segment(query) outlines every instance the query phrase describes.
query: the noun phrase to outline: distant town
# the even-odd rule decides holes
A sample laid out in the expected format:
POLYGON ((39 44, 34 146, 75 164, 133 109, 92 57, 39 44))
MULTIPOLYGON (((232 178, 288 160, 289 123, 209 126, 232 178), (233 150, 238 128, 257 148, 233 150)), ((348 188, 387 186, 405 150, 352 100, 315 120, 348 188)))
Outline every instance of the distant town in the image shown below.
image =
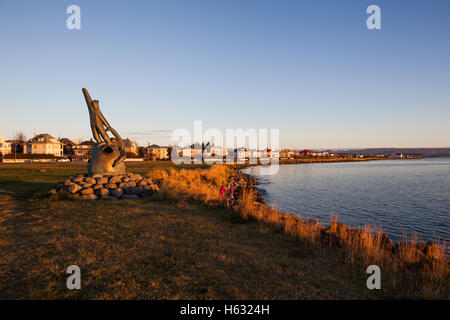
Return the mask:
MULTIPOLYGON (((145 146, 141 146, 128 138, 123 140, 125 151, 127 155, 127 161, 166 161, 171 160, 171 155, 174 148, 180 157, 185 157, 190 155, 192 159, 204 155, 217 159, 217 157, 232 157, 238 163, 244 163, 252 158, 278 158, 281 162, 308 159, 325 159, 325 160, 378 158, 393 159, 398 158, 402 159, 426 156, 450 156, 450 148, 408 149, 371 149, 349 150, 318 150, 302 149, 298 150, 285 148, 278 151, 268 149, 262 150, 251 150, 244 148, 227 149, 220 147, 216 147, 207 143, 192 145, 188 147, 168 146, 161 146, 149 143, 145 146)), ((87 162, 91 155, 92 149, 95 143, 92 139, 84 141, 72 140, 68 138, 56 138, 47 133, 36 134, 28 140, 23 133, 19 132, 12 139, 7 140, 0 133, 0 160, 5 163, 12 162, 65 162, 72 161, 87 162)))

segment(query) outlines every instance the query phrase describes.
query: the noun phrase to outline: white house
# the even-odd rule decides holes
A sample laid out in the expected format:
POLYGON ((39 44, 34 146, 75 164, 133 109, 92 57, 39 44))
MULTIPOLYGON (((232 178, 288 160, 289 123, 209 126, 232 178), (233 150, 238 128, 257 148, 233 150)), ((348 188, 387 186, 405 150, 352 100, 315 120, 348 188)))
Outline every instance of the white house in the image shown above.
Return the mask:
POLYGON ((132 153, 136 155, 138 154, 138 150, 139 146, 133 141, 127 138, 123 140, 124 149, 126 153, 132 153))
POLYGON ((0 133, 0 153, 3 155, 7 154, 11 154, 11 144, 7 142, 6 141, 2 135, 0 133))
POLYGON ((63 143, 57 139, 48 134, 40 134, 36 135, 27 142, 24 148, 24 153, 29 154, 51 154, 59 157, 63 156, 63 143))
POLYGON ((168 147, 160 146, 153 144, 154 145, 147 146, 145 149, 146 154, 149 158, 153 158, 156 160, 164 160, 169 158, 168 151, 168 147))

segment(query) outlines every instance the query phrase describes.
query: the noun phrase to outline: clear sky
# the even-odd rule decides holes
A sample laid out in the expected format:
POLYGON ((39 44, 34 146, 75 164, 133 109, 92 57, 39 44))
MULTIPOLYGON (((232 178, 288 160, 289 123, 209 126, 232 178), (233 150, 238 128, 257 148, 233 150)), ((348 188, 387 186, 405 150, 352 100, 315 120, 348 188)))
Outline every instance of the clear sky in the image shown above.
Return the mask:
POLYGON ((80 88, 87 87, 93 98, 99 100, 101 109, 110 123, 124 138, 129 137, 141 143, 170 144, 170 131, 177 128, 193 129, 193 120, 202 120, 204 128, 280 129, 281 147, 310 148, 394 147, 450 147, 450 0, 330 1, 318 0, 302 1, 224 0, 142 1, 40 1, 0 0, 0 133, 9 139, 16 130, 23 130, 29 138, 34 132, 75 139, 91 137, 87 108, 80 88), (380 5, 382 30, 368 30, 366 8, 372 4, 380 5), (81 7, 81 30, 68 30, 66 9, 71 3, 81 7))

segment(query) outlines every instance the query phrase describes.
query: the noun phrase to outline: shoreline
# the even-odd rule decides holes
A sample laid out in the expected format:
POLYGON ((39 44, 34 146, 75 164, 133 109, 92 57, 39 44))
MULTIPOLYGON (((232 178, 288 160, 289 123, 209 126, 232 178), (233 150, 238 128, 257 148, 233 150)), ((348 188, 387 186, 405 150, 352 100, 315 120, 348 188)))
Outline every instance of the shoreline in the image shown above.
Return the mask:
MULTIPOLYGON (((397 243, 392 240, 387 233, 383 232, 377 236, 382 237, 382 249, 383 249, 393 254, 398 254, 400 246, 411 245, 425 257, 429 256, 432 260, 432 256, 436 254, 437 248, 442 245, 433 241, 423 241, 416 239, 415 240, 413 235, 401 240, 397 243)), ((288 217, 289 220, 292 216, 293 218, 303 222, 303 219, 298 215, 277 210, 266 204, 264 197, 264 193, 258 186, 260 183, 258 178, 246 173, 242 172, 242 170, 255 165, 246 165, 235 169, 243 177, 250 192, 254 193, 256 205, 258 207, 262 210, 270 212, 276 216, 288 217)), ((359 227, 352 227, 343 223, 339 223, 337 217, 333 221, 330 216, 330 222, 328 226, 321 224, 316 220, 306 219, 305 223, 314 223, 321 230, 320 238, 326 242, 330 242, 329 231, 333 229, 338 229, 345 230, 344 233, 352 233, 358 237, 366 231, 359 227)), ((450 253, 446 245, 446 240, 444 240, 444 254, 446 257, 450 257, 450 253)), ((341 239, 335 239, 338 243, 341 239)))

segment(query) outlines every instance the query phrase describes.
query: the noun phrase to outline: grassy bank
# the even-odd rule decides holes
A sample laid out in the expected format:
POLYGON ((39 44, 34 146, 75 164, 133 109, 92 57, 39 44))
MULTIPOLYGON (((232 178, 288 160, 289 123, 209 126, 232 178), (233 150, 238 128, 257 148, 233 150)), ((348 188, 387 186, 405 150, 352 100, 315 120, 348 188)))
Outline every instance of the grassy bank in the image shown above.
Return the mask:
POLYGON ((344 244, 326 244, 313 235, 305 237, 311 231, 301 233, 293 227, 295 223, 280 224, 286 219, 263 211, 269 209, 254 202, 253 196, 242 189, 240 202, 228 205, 220 199, 218 185, 224 180, 229 180, 232 170, 224 168, 209 170, 202 166, 175 167, 167 162, 128 164, 129 171, 142 174, 150 173, 153 179, 162 179, 161 190, 155 197, 147 199, 110 201, 50 200, 34 196, 46 192, 57 182, 85 170, 83 164, 14 164, 0 165, 0 252, 2 259, 0 266, 0 298, 79 298, 222 299, 260 298, 275 299, 367 299, 408 297, 413 298, 431 297, 448 298, 444 291, 449 282, 423 282, 423 272, 405 282, 405 278, 395 278, 395 272, 382 269, 382 290, 367 290, 365 270, 369 262, 351 258, 344 244), (82 271, 82 291, 70 291, 65 288, 66 268, 73 263, 79 265, 82 271))

